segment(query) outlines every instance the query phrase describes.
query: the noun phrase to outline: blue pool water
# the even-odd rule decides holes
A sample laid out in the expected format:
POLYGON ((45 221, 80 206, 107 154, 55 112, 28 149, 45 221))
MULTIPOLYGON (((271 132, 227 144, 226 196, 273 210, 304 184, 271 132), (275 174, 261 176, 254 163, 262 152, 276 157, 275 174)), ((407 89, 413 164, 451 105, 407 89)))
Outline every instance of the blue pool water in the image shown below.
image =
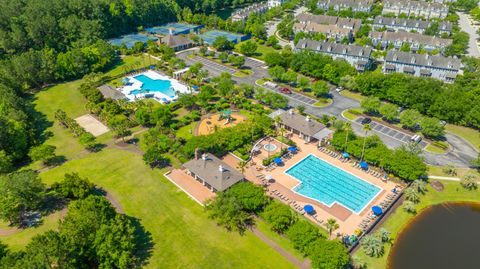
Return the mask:
POLYGON ((318 201, 330 207, 335 201, 356 213, 360 213, 368 204, 382 189, 328 163, 312 155, 309 155, 298 163, 286 171, 287 174, 302 182, 293 189, 300 194, 318 201))
POLYGON ((130 94, 137 95, 137 94, 148 93, 160 92, 166 95, 171 98, 174 98, 176 94, 172 87, 171 82, 168 80, 155 80, 145 75, 139 75, 134 77, 137 80, 143 83, 141 89, 131 91, 130 94))

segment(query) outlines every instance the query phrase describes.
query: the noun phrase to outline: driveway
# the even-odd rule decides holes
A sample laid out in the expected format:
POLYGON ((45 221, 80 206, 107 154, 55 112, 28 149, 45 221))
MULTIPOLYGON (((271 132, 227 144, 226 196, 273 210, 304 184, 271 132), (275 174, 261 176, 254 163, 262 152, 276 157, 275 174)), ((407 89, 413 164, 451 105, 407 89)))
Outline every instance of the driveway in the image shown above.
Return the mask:
MULTIPOLYGON (((334 116, 339 119, 348 120, 342 116, 342 112, 350 108, 356 108, 360 107, 359 101, 341 95, 333 89, 331 92, 333 103, 326 107, 314 107, 313 98, 298 94, 284 94, 289 100, 289 105, 293 107, 304 106, 306 113, 319 117, 326 115, 334 116)), ((465 141, 457 136, 447 134, 446 139, 452 146, 450 151, 445 154, 435 154, 424 151, 423 155, 427 164, 434 165, 442 165, 452 164, 461 167, 468 167, 471 160, 478 156, 478 152, 465 141)), ((378 135, 388 148, 398 148, 408 142, 409 136, 405 133, 377 123, 373 127, 372 133, 378 135)), ((239 84, 244 83, 256 86, 255 82, 259 79, 269 77, 267 70, 260 61, 247 57, 245 65, 254 72, 252 75, 242 78, 233 76, 232 79, 239 84)), ((203 57, 187 58, 194 51, 192 50, 181 52, 176 55, 190 65, 199 61, 203 61, 205 70, 208 70, 211 76, 217 76, 224 72, 228 72, 228 68, 215 62, 211 61, 206 64, 203 57), (216 64, 210 64, 212 62, 216 64)), ((359 135, 364 135, 363 127, 359 122, 352 121, 352 130, 359 135)), ((422 148, 426 146, 422 143, 422 148)))
POLYGON ((456 12, 459 17, 459 25, 462 31, 463 31, 469 34, 470 38, 469 43, 468 54, 471 56, 476 57, 480 57, 480 52, 477 44, 477 40, 479 37, 476 31, 477 27, 473 26, 469 20, 470 16, 468 14, 461 12, 456 12))

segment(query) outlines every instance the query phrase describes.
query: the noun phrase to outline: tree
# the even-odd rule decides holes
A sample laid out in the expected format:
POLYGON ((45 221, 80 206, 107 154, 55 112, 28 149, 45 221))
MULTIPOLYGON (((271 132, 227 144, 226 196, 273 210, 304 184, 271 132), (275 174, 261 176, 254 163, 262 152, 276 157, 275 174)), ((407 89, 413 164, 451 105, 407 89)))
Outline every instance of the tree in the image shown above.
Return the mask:
POLYGON ((293 247, 303 253, 306 253, 309 246, 312 243, 320 237, 325 237, 320 233, 319 229, 307 221, 297 221, 289 227, 285 234, 289 238, 293 245, 293 247))
POLYGON ((452 165, 450 164, 442 168, 442 172, 443 172, 448 175, 451 176, 456 176, 457 174, 457 169, 452 165))
POLYGON ((5 151, 1 150, 0 151, 0 175, 6 173, 11 172, 13 169, 13 164, 11 156, 8 156, 5 151))
POLYGON ((422 116, 417 110, 411 109, 407 109, 400 114, 400 122, 403 126, 404 127, 413 130, 419 123, 422 116))
POLYGON ((273 231, 281 232, 285 232, 296 220, 296 216, 292 211, 289 206, 279 203, 274 202, 267 205, 261 215, 271 226, 273 231))
POLYGON ((382 105, 379 110, 380 114, 382 114, 386 120, 391 122, 397 118, 399 114, 398 107, 393 104, 389 103, 386 103, 382 105))
POLYGON ((325 81, 319 80, 317 81, 315 81, 312 85, 312 90, 316 97, 324 97, 328 95, 329 93, 329 89, 328 85, 325 81))
POLYGON ((347 149, 349 133, 351 130, 351 122, 347 121, 346 123, 345 121, 343 128, 346 133, 345 138, 345 144, 343 148, 344 153, 345 152, 348 152, 347 149))
POLYGON ((478 187, 478 177, 471 173, 468 173, 462 178, 460 182, 461 186, 468 190, 476 190, 478 187))
POLYGON ((241 68, 245 63, 245 57, 243 56, 239 56, 235 57, 236 56, 232 57, 231 61, 232 65, 233 65, 238 68, 241 68))
POLYGON ((390 237, 391 233, 387 230, 385 228, 381 228, 379 234, 380 232, 380 237, 383 243, 385 243, 389 242, 391 238, 390 237))
POLYGON ((223 63, 227 62, 228 60, 228 56, 227 52, 224 51, 220 53, 218 57, 223 63))
POLYGON ((404 42, 401 47, 400 50, 400 51, 405 52, 410 52, 411 48, 410 49, 410 44, 408 42, 404 42))
POLYGON ((192 94, 182 93, 180 93, 177 102, 183 107, 190 111, 196 106, 196 96, 192 94))
POLYGON ((309 88, 310 84, 310 80, 307 78, 302 76, 298 78, 297 82, 298 88, 299 86, 302 90, 306 91, 305 90, 309 88))
POLYGON ((418 192, 418 193, 425 194, 427 190, 426 185, 427 187, 427 183, 423 180, 421 180, 417 179, 416 181, 415 179, 411 185, 411 189, 412 188, 418 192))
POLYGON ((216 84, 217 91, 220 96, 223 97, 230 97, 231 94, 234 87, 234 81, 233 81, 230 73, 224 72, 222 73, 221 73, 219 77, 214 78, 213 80, 216 84))
POLYGON ((275 66, 268 69, 269 76, 270 75, 274 80, 279 81, 283 79, 285 73, 285 69, 283 67, 279 66, 275 66))
POLYGON ((62 196, 66 198, 73 199, 82 199, 86 197, 91 194, 94 190, 94 185, 87 178, 83 178, 78 175, 78 173, 66 173, 63 182, 59 183, 52 184, 52 189, 53 189, 62 196))
POLYGON ((444 127, 440 121, 436 118, 425 117, 421 120, 420 124, 421 128, 422 135, 423 134, 428 137, 435 138, 443 136, 445 133, 444 127))
POLYGON ((5 176, 0 177, 0 218, 13 224, 20 224, 23 220, 26 213, 32 211, 39 210, 43 203, 45 196, 45 186, 35 172, 31 170, 23 170, 25 171, 15 172, 5 176))
POLYGON ((236 184, 227 190, 227 195, 232 196, 241 204, 242 210, 246 211, 250 213, 255 213, 260 211, 269 201, 268 197, 265 194, 265 192, 261 186, 258 186, 249 182, 241 182, 236 184))
POLYGON ((95 136, 94 136, 90 133, 86 132, 82 134, 81 134, 79 138, 79 141, 82 146, 86 149, 90 151, 94 151, 98 149, 95 136))
POLYGON ((267 46, 269 46, 273 47, 277 45, 278 45, 279 42, 277 38, 273 35, 272 35, 270 36, 269 36, 266 42, 267 46))
POLYGON ((375 236, 369 235, 367 235, 360 241, 362 248, 367 255, 371 257, 379 257, 383 256, 384 252, 384 248, 383 243, 381 239, 375 236))
POLYGON ((145 153, 144 152, 143 158, 144 162, 152 168, 160 168, 168 166, 170 164, 170 160, 164 156, 163 155, 161 150, 156 147, 149 147, 145 153))
POLYGON ((406 212, 414 214, 416 213, 415 203, 414 203, 410 201, 404 201, 403 204, 403 208, 406 212))
POLYGON ((212 44, 213 47, 220 51, 224 51, 233 49, 234 45, 233 42, 229 41, 226 36, 218 36, 214 41, 212 44))
POLYGON ((370 114, 374 114, 378 113, 381 105, 381 102, 379 98, 378 97, 370 96, 361 101, 361 106, 365 111, 366 113, 370 114))
POLYGON ((366 141, 368 133, 372 130, 371 126, 369 124, 365 124, 364 126, 363 124, 363 130, 365 133, 363 140, 363 144, 361 157, 361 161, 363 161, 365 151, 366 141))
POLYGON ((243 209, 241 203, 234 197, 228 195, 221 191, 214 199, 207 202, 206 207, 205 207, 208 213, 209 218, 216 220, 217 224, 226 228, 227 230, 232 231, 232 230, 237 231, 242 234, 246 229, 246 228, 252 224, 252 219, 249 213, 242 210, 243 209))
POLYGON ((239 52, 247 56, 251 56, 254 55, 258 47, 256 43, 254 41, 250 40, 244 42, 239 45, 239 52))
POLYGON ((320 239, 309 245, 308 253, 312 261, 312 268, 331 269, 336 269, 347 268, 350 261, 350 257, 346 248, 340 241, 336 240, 330 240, 320 239))
POLYGON ((331 218, 329 218, 326 223, 326 227, 328 231, 330 236, 331 236, 332 232, 338 229, 339 227, 339 225, 335 219, 331 218))
POLYGON ((411 187, 410 187, 406 189, 405 188, 404 195, 406 200, 414 203, 418 203, 420 201, 420 197, 418 191, 415 189, 411 187))
POLYGON ((56 147, 52 145, 43 144, 32 148, 31 149, 29 153, 29 157, 34 161, 42 161, 43 164, 47 165, 56 157, 55 153, 56 147))

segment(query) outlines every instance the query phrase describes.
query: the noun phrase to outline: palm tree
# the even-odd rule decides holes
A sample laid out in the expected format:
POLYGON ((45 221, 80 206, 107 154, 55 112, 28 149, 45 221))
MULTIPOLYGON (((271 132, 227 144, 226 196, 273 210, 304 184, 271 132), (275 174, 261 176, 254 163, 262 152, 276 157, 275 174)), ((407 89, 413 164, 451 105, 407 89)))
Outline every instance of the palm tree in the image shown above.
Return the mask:
POLYGON ((247 161, 243 161, 243 160, 239 162, 237 167, 240 171, 243 175, 246 169, 246 167, 248 163, 247 161))
POLYGON ((364 153, 366 144, 366 140, 368 133, 368 132, 372 130, 371 126, 369 124, 365 124, 363 127, 363 129, 365 132, 365 134, 363 144, 361 157, 361 161, 363 161, 364 153))
POLYGON ((405 189, 404 193, 405 199, 414 203, 418 203, 420 201, 420 197, 418 191, 412 187, 408 187, 410 188, 405 189))
POLYGON ((327 220, 326 226, 329 232, 330 237, 332 233, 332 232, 338 229, 339 227, 339 225, 335 219, 331 218, 327 220))
POLYGON ((384 251, 384 246, 382 240, 379 238, 371 235, 367 235, 362 239, 361 244, 363 249, 368 256, 375 257, 379 257, 383 255, 384 251))
POLYGON ((344 126, 343 127, 346 133, 345 143, 344 148, 344 152, 347 152, 347 146, 348 142, 349 132, 351 129, 351 123, 349 122, 345 122, 344 126))

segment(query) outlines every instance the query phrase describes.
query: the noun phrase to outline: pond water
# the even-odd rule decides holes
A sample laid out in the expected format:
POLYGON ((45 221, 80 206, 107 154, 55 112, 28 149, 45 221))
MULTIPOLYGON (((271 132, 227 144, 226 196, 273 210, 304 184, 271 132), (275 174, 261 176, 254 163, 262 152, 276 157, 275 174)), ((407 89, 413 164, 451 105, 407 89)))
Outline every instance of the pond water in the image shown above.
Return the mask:
POLYGON ((434 206, 424 211, 411 222, 400 234, 396 240, 389 257, 389 269, 403 269, 407 268, 412 269, 448 269, 457 268, 459 269, 480 268, 479 250, 480 234, 480 204, 466 203, 448 203, 434 206))

